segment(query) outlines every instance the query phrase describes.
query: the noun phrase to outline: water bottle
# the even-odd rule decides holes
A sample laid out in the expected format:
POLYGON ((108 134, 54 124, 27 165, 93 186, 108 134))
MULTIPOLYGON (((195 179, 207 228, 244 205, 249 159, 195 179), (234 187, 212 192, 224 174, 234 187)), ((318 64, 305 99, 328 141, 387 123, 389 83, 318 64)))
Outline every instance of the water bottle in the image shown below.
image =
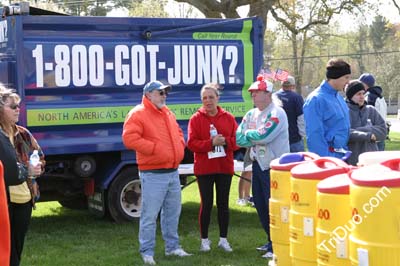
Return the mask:
POLYGON ((39 164, 40 160, 39 153, 38 155, 38 150, 34 150, 30 157, 30 160, 29 161, 31 165, 35 167, 36 166, 39 164))
POLYGON ((218 134, 217 130, 213 124, 210 124, 210 138, 212 138, 218 135, 218 134))

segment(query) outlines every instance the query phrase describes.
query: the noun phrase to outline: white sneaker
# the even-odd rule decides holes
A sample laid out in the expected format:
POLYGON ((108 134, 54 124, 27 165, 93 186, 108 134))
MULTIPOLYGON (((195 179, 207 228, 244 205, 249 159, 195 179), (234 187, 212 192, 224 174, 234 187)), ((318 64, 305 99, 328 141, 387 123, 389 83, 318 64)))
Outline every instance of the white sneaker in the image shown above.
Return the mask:
POLYGON ((147 264, 152 265, 156 265, 156 261, 155 263, 153 256, 147 255, 142 254, 142 258, 144 263, 147 264))
POLYGON ((229 243, 226 239, 220 239, 218 245, 218 247, 222 249, 227 252, 231 252, 233 251, 229 243))
POLYGON ((273 253, 269 251, 265 253, 262 257, 262 258, 271 259, 273 258, 273 253))
POLYGON ((172 255, 180 257, 191 256, 192 254, 185 252, 182 248, 178 248, 174 250, 169 252, 166 251, 165 254, 166 256, 170 256, 172 255))
POLYGON ((236 203, 237 205, 242 206, 246 206, 247 204, 248 203, 246 199, 239 198, 236 203))
POLYGON ((205 252, 210 251, 211 247, 210 248, 211 242, 208 238, 206 239, 201 239, 201 243, 200 250, 201 251, 205 252))

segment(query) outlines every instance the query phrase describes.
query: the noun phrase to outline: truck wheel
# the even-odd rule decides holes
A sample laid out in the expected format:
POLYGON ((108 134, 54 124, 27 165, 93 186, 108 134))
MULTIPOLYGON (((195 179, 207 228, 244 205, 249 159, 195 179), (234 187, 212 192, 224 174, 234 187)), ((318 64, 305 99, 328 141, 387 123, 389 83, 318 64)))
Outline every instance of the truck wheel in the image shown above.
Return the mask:
POLYGON ((141 209, 141 201, 142 197, 141 192, 141 183, 138 174, 137 168, 130 167, 121 171, 112 183, 109 189, 107 199, 108 197, 108 208, 111 218, 117 222, 130 221, 140 217, 141 209))

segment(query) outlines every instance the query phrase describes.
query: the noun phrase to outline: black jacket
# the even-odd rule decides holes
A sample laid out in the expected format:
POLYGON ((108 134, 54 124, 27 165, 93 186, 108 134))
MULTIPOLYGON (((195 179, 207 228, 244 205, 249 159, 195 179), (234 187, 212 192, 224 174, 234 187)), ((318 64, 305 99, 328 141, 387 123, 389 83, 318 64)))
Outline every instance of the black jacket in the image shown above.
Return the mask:
POLYGON ((368 98, 367 96, 368 101, 367 104, 370 105, 375 106, 376 99, 379 97, 380 98, 384 97, 383 96, 382 93, 383 91, 381 87, 377 86, 373 86, 373 87, 368 88, 367 92, 368 98))
POLYGON ((27 177, 27 171, 26 167, 22 164, 17 163, 17 159, 15 150, 8 138, 0 128, 0 161, 2 162, 4 171, 4 178, 6 187, 13 185, 18 185, 25 181, 27 177))

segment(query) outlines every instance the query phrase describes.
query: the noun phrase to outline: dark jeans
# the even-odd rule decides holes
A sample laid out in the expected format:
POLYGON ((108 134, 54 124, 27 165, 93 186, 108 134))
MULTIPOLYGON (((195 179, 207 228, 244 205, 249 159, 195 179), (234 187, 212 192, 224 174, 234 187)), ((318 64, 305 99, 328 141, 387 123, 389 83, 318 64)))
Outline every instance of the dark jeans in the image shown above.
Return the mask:
POLYGON ((382 141, 378 142, 377 141, 378 151, 384 151, 385 149, 385 140, 382 141))
POLYGON ((10 266, 20 266, 21 256, 23 249, 25 237, 28 230, 29 224, 31 219, 32 209, 32 204, 29 200, 29 202, 21 204, 13 203, 9 203, 9 213, 11 237, 11 249, 10 266))
POLYGON ((257 161, 254 161, 252 168, 253 172, 252 181, 252 191, 254 203, 256 209, 261 223, 267 235, 267 240, 271 243, 270 236, 270 230, 269 221, 270 223, 269 214, 269 209, 270 187, 270 169, 262 171, 257 161))
POLYGON ((218 212, 218 221, 220 233, 220 237, 226 238, 227 236, 229 220, 229 196, 232 177, 231 175, 223 174, 215 174, 213 175, 203 175, 197 176, 197 181, 199 188, 201 199, 201 203, 199 213, 199 222, 200 226, 201 238, 208 238, 208 230, 210 222, 211 212, 213 204, 213 200, 214 182, 216 186, 216 200, 218 212))

